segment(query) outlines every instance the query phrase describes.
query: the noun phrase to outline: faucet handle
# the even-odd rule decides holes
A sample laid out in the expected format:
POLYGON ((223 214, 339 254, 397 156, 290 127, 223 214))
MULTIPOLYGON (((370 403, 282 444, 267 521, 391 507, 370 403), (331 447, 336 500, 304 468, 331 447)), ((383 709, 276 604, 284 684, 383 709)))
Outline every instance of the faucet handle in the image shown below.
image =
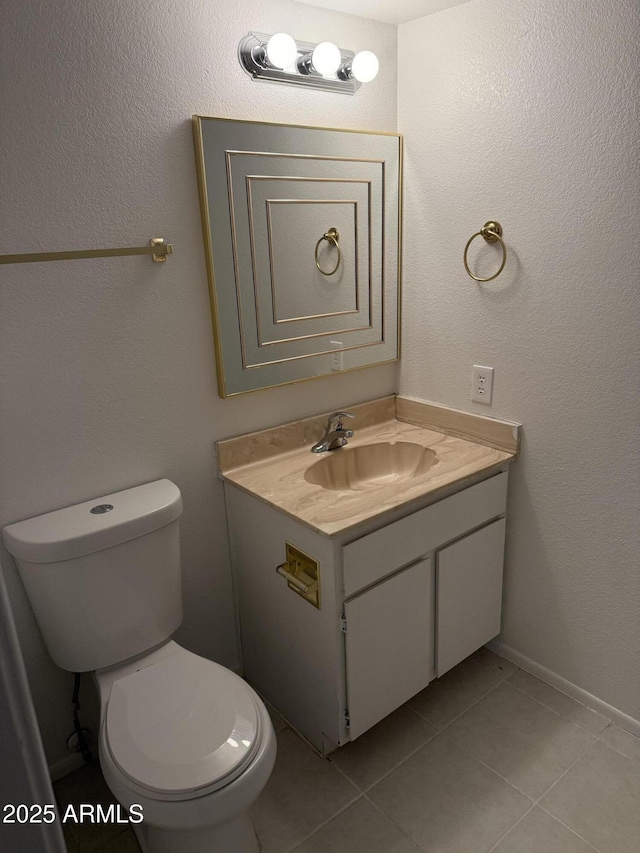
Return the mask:
POLYGON ((335 412, 330 415, 327 427, 328 431, 330 431, 335 428, 336 429, 343 429, 343 422, 342 424, 344 418, 355 418, 354 414, 347 412, 335 412))

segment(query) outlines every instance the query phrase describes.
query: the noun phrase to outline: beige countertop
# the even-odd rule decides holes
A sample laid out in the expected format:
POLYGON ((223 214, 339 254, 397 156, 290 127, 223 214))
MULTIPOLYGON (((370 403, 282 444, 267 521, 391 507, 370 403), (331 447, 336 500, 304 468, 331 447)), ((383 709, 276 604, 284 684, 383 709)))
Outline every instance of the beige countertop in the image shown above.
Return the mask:
POLYGON ((520 429, 519 425, 392 396, 349 408, 357 417, 347 424, 356 433, 345 448, 318 454, 309 452, 311 445, 322 437, 327 415, 323 415, 217 443, 221 475, 224 479, 322 534, 333 536, 427 495, 432 495, 492 469, 498 469, 514 458, 518 450, 520 429), (323 464, 328 457, 360 446, 383 442, 392 444, 399 441, 410 442, 433 450, 436 455, 433 466, 424 474, 400 481, 366 484, 356 489, 328 489, 313 482, 317 477, 312 469, 323 464))

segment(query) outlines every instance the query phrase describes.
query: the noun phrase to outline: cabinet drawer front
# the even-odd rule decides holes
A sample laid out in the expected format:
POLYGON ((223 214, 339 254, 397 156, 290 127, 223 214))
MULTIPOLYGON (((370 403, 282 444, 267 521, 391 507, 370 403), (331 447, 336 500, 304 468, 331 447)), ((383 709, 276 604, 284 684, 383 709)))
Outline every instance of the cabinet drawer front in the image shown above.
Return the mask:
POLYGON ((431 596, 433 572, 433 557, 419 562, 351 600, 345 604, 346 630, 346 663, 347 701, 350 720, 350 739, 355 739, 428 685, 433 665, 433 634, 431 596))
POLYGON ((433 551, 440 546, 456 538, 505 512, 508 472, 503 472, 384 527, 343 547, 344 590, 346 598, 372 584, 394 571, 433 551))

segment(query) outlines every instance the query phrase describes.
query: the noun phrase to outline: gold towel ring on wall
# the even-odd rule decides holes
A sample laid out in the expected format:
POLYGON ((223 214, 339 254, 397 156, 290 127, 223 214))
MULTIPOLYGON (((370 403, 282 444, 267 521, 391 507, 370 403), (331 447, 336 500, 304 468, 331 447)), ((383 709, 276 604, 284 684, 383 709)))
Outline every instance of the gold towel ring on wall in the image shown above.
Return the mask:
POLYGON ((507 257, 507 250, 504 242, 501 236, 503 232, 500 223, 496 221, 488 221, 481 229, 470 238, 465 247, 463 256, 465 269, 469 276, 477 282, 486 282, 494 279, 503 271, 507 257), (479 278, 473 274, 469 268, 467 260, 467 255, 470 244, 477 236, 482 236, 487 242, 491 243, 499 241, 503 251, 503 260, 497 272, 493 275, 487 278, 479 278))
POLYGON ((339 244, 339 231, 335 228, 330 228, 318 241, 315 248, 315 258, 316 266, 320 273, 326 276, 334 275, 337 271, 341 262, 341 252, 339 244), (325 240, 334 244, 338 253, 336 264, 333 270, 327 272, 322 269, 319 262, 318 253, 320 244, 325 240))

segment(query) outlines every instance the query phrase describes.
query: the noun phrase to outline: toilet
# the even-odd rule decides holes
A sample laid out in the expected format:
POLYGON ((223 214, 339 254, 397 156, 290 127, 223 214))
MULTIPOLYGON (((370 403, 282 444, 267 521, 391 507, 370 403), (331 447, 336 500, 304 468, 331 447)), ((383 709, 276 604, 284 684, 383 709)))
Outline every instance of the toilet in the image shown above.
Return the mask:
POLYGON ((268 712, 257 694, 235 673, 178 645, 170 637, 182 622, 179 533, 182 498, 178 487, 166 478, 10 525, 3 530, 4 545, 13 554, 51 657, 61 668, 74 672, 93 671, 100 697, 99 757, 105 780, 122 807, 142 806, 143 822, 132 824, 144 853, 258 853, 259 845, 248 811, 268 781, 275 761, 276 740, 268 712))

